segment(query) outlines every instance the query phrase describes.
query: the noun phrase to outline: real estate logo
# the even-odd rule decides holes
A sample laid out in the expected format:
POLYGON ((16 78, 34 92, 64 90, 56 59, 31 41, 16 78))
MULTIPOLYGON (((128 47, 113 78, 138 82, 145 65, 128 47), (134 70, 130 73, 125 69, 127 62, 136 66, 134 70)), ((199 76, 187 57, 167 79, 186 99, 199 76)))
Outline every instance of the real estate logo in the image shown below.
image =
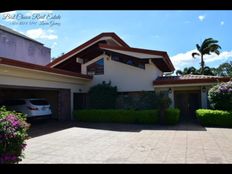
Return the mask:
POLYGON ((25 13, 27 14, 21 13, 12 13, 8 12, 10 13, 5 13, 1 14, 1 18, 9 23, 9 24, 14 25, 32 25, 49 26, 49 27, 56 26, 61 26, 61 16, 60 14, 48 13, 25 13))

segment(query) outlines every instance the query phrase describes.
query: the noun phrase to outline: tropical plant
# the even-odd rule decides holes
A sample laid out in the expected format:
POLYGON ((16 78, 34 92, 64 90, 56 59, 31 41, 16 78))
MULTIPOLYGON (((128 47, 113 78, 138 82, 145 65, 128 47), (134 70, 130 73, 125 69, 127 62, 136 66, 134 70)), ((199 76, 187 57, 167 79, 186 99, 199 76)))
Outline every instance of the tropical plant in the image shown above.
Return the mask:
POLYGON ((213 39, 214 38, 208 38, 206 39, 205 39, 201 45, 197 44, 196 43, 196 47, 198 51, 199 52, 194 52, 192 53, 192 57, 195 58, 196 56, 200 56, 201 60, 200 64, 201 66, 201 74, 204 74, 204 70, 205 64, 204 59, 204 55, 211 55, 209 54, 214 53, 218 55, 220 54, 219 48, 220 49, 221 49, 220 45, 216 44, 218 43, 218 41, 213 39))
MULTIPOLYGON (((201 73, 201 68, 199 69, 194 68, 196 67, 186 67, 182 70, 184 71, 178 70, 176 71, 176 75, 188 75, 186 74, 200 75, 201 73)), ((213 68, 211 68, 207 66, 205 66, 204 69, 203 75, 209 75, 213 76, 216 75, 215 70, 213 72, 213 68)))

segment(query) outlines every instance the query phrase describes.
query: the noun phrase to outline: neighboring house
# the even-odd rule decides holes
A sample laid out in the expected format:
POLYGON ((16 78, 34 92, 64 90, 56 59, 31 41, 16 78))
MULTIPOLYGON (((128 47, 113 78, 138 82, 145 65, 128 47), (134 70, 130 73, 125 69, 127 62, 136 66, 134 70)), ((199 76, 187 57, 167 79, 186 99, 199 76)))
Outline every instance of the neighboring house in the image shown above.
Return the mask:
POLYGON ((51 52, 50 48, 43 46, 43 44, 28 37, 22 34, 4 26, 0 25, 0 57, 3 57, 12 59, 40 65, 45 65, 49 63, 51 59, 51 52))
POLYGON ((131 94, 136 95, 143 91, 164 91, 172 100, 172 107, 179 107, 186 114, 191 113, 197 108, 202 107, 207 108, 207 91, 211 85, 215 84, 219 81, 229 81, 229 78, 201 76, 163 77, 163 72, 173 72, 175 69, 168 55, 165 51, 159 51, 136 48, 131 47, 114 33, 102 33, 44 66, 8 59, 4 57, 0 58, 0 97, 4 98, 11 97, 24 97, 22 96, 46 97, 52 103, 55 110, 55 116, 59 119, 72 119, 71 113, 75 107, 73 103, 84 102, 85 95, 91 86, 101 83, 111 81, 112 85, 117 86, 120 94, 131 94), (190 105, 193 106, 190 110, 190 105))

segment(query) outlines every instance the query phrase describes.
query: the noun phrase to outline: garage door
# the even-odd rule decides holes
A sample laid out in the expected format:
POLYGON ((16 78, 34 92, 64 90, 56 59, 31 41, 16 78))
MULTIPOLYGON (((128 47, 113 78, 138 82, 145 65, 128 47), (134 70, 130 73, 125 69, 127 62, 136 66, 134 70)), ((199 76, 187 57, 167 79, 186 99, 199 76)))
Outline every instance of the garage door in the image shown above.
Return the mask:
POLYGON ((70 96, 70 91, 65 89, 36 88, 28 87, 8 86, 1 86, 0 89, 0 102, 6 99, 10 99, 27 98, 43 98, 47 99, 47 100, 51 106, 52 112, 52 117, 53 119, 62 120, 68 120, 71 118, 70 115, 70 99, 69 94, 70 96))

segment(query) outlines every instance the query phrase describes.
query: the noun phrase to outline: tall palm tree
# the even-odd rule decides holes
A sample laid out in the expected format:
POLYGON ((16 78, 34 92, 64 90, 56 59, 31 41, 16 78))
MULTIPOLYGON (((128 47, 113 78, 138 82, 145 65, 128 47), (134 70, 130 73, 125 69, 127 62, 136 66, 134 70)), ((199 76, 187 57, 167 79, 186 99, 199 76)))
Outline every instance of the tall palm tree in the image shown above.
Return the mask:
POLYGON ((218 41, 213 39, 214 38, 208 38, 206 39, 205 39, 201 45, 197 44, 196 45, 198 52, 194 52, 192 53, 192 57, 195 58, 195 56, 200 56, 201 60, 200 64, 201 66, 201 74, 204 74, 204 69, 205 65, 204 58, 203 60, 204 55, 210 55, 212 53, 216 53, 218 56, 220 53, 219 49, 221 49, 220 45, 216 44, 218 43, 218 41))

